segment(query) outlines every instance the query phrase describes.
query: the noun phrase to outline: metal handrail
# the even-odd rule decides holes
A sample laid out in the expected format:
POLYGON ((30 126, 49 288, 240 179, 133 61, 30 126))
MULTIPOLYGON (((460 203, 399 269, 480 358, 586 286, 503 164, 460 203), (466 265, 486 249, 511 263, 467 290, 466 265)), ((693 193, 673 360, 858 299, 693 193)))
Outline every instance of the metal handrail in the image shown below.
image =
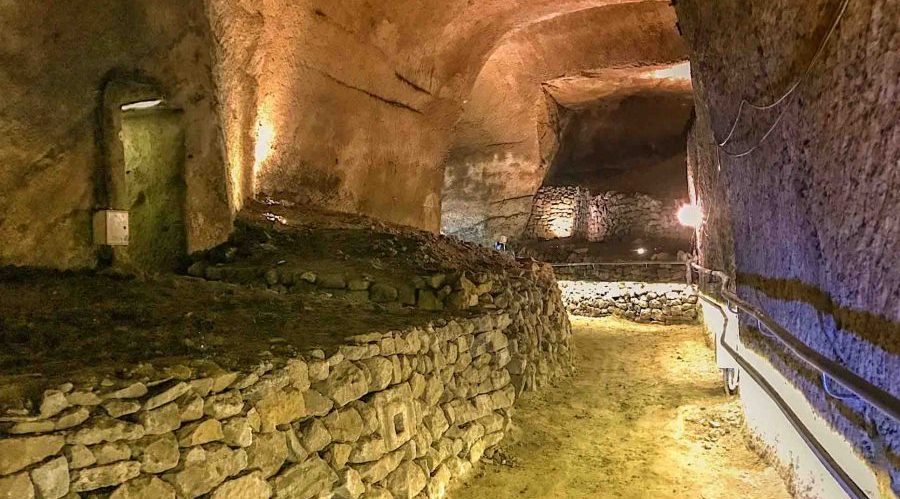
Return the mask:
POLYGON ((723 318, 723 331, 718 342, 726 352, 734 359, 744 372, 748 374, 772 400, 794 428, 813 453, 846 493, 855 499, 869 499, 866 494, 840 466, 837 462, 818 440, 778 392, 755 367, 730 345, 725 341, 725 332, 728 326, 728 316, 724 310, 723 305, 706 297, 702 293, 698 293, 699 298, 717 309, 723 318))
POLYGON ((567 267, 590 266, 598 265, 601 266, 621 266, 656 265, 679 265, 684 266, 689 262, 681 261, 623 261, 621 262, 589 262, 567 263, 560 263, 550 264, 553 268, 560 267, 567 267))
POLYGON ((745 301, 729 289, 730 277, 723 272, 710 270, 694 262, 690 266, 699 271, 718 278, 720 282, 720 294, 726 301, 754 317, 758 321, 766 326, 776 339, 785 346, 799 358, 818 371, 826 375, 847 389, 866 402, 894 420, 900 423, 900 400, 884 390, 874 385, 845 367, 819 353, 798 339, 759 308, 745 301))

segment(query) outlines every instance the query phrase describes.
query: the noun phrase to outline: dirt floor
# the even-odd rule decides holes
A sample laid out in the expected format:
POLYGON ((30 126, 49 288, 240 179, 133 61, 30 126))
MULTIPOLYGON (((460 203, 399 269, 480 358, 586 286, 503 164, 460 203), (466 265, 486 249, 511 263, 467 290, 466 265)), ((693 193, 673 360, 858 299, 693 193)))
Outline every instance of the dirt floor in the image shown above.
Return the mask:
POLYGON ((518 424, 500 453, 478 467, 471 478, 450 495, 451 499, 510 498, 754 498, 777 499, 790 497, 780 476, 747 447, 738 398, 723 395, 720 376, 699 326, 639 325, 617 319, 574 319, 573 323, 579 372, 576 376, 522 399, 513 420, 518 424))

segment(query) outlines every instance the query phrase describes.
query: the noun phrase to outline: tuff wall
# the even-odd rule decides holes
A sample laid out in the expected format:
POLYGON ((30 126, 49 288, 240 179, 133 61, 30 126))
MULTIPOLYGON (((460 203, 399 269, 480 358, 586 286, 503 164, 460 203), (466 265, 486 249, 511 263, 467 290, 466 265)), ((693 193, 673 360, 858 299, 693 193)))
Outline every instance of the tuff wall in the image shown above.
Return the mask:
MULTIPOLYGON (((671 7, 663 1, 625 1, 547 18, 513 31, 499 40, 475 75, 472 86, 462 95, 463 105, 458 123, 453 127, 449 149, 444 162, 444 174, 441 230, 480 243, 491 243, 499 234, 518 239, 527 225, 533 197, 547 176, 564 134, 566 108, 552 94, 552 80, 609 68, 634 68, 685 61, 685 48, 674 27, 676 21, 671 7)), ((624 80, 623 75, 602 75, 594 79, 616 88, 624 80)), ((585 99, 598 102, 594 95, 585 99)), ((615 107, 618 97, 608 106, 615 107)))
MULTIPOLYGON (((678 19, 691 49, 698 117, 691 148, 691 168, 708 221, 701 238, 701 256, 708 265, 735 272, 738 294, 758 306, 812 348, 894 395, 900 397, 900 310, 896 305, 900 290, 900 276, 895 269, 896 254, 900 253, 900 227, 889 214, 899 211, 897 166, 900 162, 900 136, 897 132, 897 60, 894 49, 900 39, 897 23, 900 5, 888 0, 849 2, 832 36, 826 40, 844 2, 808 3, 783 0, 750 6, 734 1, 711 3, 689 0, 677 2, 678 19), (770 111, 739 110, 742 99, 766 106, 784 95, 797 83, 796 89, 770 111), (717 152, 713 144, 727 141, 727 146, 717 152)), ((887 498, 900 492, 900 425, 864 403, 830 397, 779 347, 770 348, 750 331, 746 340, 804 392, 805 399, 880 476, 880 492, 887 498)))
POLYGON ((0 217, 0 265, 14 264, 73 268, 94 266, 97 257, 91 234, 91 214, 96 209, 110 208, 110 164, 104 126, 104 106, 126 103, 104 103, 104 92, 111 82, 153 88, 148 97, 163 97, 168 107, 181 110, 180 121, 185 131, 184 182, 187 190, 185 227, 189 250, 196 251, 221 242, 231 229, 231 216, 213 78, 212 39, 203 0, 133 1, 87 0, 78 4, 52 1, 6 2, 1 7, 0 90, 6 97, 0 108, 0 217))

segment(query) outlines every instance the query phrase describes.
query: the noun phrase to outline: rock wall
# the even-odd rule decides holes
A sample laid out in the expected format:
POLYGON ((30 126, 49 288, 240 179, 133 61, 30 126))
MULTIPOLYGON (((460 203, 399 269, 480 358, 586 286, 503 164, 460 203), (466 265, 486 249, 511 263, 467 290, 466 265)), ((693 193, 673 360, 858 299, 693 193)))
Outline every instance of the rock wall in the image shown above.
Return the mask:
MULTIPOLYGON (((900 307, 900 274, 896 270, 896 255, 900 253, 900 226, 886 214, 900 212, 898 165, 900 161, 900 137, 895 103, 898 99, 896 46, 900 40, 900 4, 890 0, 851 1, 828 44, 822 45, 843 2, 811 3, 781 0, 750 6, 738 1, 709 2, 681 0, 677 6, 680 25, 691 48, 698 116, 691 159, 705 213, 730 213, 730 220, 720 219, 704 233, 703 257, 727 267, 732 260, 739 294, 758 306, 809 346, 895 396, 900 396, 900 307), (745 110, 725 151, 716 151, 708 145, 723 142, 734 125, 742 99, 765 104, 775 101, 806 73, 795 92, 769 113, 745 110), (821 58, 812 62, 821 47, 821 58)), ((884 496, 900 493, 900 425, 864 403, 828 398, 820 384, 806 399, 881 476, 884 496), (829 416, 838 409, 845 418, 829 416)), ((788 366, 783 374, 799 387, 807 383, 796 369, 788 366)))
POLYGON ((638 322, 673 324, 698 322, 699 314, 697 288, 686 283, 687 269, 685 264, 623 264, 619 265, 605 264, 554 265, 562 295, 563 304, 570 314, 591 317, 615 316, 638 322))
POLYGON ((531 214, 524 233, 525 239, 555 239, 571 237, 583 238, 586 232, 590 206, 590 192, 580 187, 563 187, 545 187, 540 189, 534 197, 531 214))
POLYGON ((616 282, 565 281, 559 281, 564 305, 571 315, 598 317, 615 316, 642 323, 660 323, 667 324, 696 323, 698 319, 698 299, 696 291, 693 287, 685 284, 671 284, 621 281, 616 282))
MULTIPOLYGON (((366 3, 338 0, 326 6, 312 1, 194 0, 183 2, 92 0, 74 5, 44 0, 33 2, 6 2, 0 8, 3 43, 0 88, 8 97, 0 117, 0 161, 5 167, 0 182, 0 239, 0 263, 71 268, 94 266, 97 259, 90 235, 90 212, 108 206, 106 151, 102 97, 105 84, 119 77, 157 88, 171 108, 182 110, 185 132, 186 227, 189 252, 205 249, 227 238, 233 216, 248 199, 268 197, 356 213, 436 231, 440 225, 443 164, 453 143, 452 132, 487 61, 513 38, 524 44, 506 54, 550 53, 545 74, 558 74, 591 66, 635 62, 635 49, 653 54, 684 48, 673 32, 673 10, 660 1, 601 0, 447 1, 366 3), (632 12, 603 31, 606 7, 632 12), (542 46, 530 45, 533 34, 544 33, 542 46), (619 41, 624 30, 634 43, 619 41), (612 40, 617 48, 601 49, 612 40), (580 51, 570 49, 592 41, 580 51)), ((529 79, 529 96, 540 95, 540 76, 529 79)), ((530 200, 515 206, 524 226, 530 200)), ((505 163, 514 172, 523 164, 513 159, 505 163)))
POLYGON ((677 211, 682 201, 664 202, 647 195, 636 193, 605 192, 594 196, 584 187, 542 187, 534 197, 531 215, 523 235, 524 239, 555 239, 571 237, 582 238, 595 242, 622 240, 627 237, 678 238, 689 238, 691 231, 680 225, 677 219, 677 211))
POLYGON ((194 360, 158 368, 145 364, 120 372, 116 379, 69 383, 47 390, 31 410, 6 410, 0 420, 0 497, 57 499, 87 493, 108 493, 111 498, 150 497, 158 498, 311 497, 332 493, 337 497, 442 497, 450 481, 467 474, 483 455, 491 455, 509 427, 515 402, 522 391, 537 388, 572 368, 571 329, 550 274, 536 279, 510 278, 510 301, 502 311, 483 310, 466 317, 436 321, 426 327, 361 335, 330 351, 312 350, 293 358, 274 357, 245 370, 225 371, 209 360, 194 360))
MULTIPOLYGON (((441 227, 444 233, 464 237, 477 243, 490 243, 499 235, 519 237, 527 224, 532 198, 543 183, 557 150, 564 126, 560 122, 561 107, 551 94, 547 82, 563 75, 579 74, 600 68, 618 68, 670 63, 686 59, 683 43, 674 28, 675 20, 672 9, 665 1, 626 2, 598 2, 592 7, 562 15, 550 16, 512 31, 499 40, 475 75, 474 83, 461 97, 463 103, 460 120, 453 128, 449 150, 444 166, 441 227)), ((613 81, 605 76, 597 76, 596 81, 613 81)))
POLYGON ((615 192, 604 192, 591 198, 587 224, 587 240, 598 241, 620 240, 627 237, 644 236, 660 238, 689 237, 690 231, 681 226, 677 219, 677 211, 682 203, 678 201, 667 202, 639 193, 630 194, 615 192))
POLYGON ((687 269, 686 264, 675 263, 669 264, 650 263, 644 264, 625 263, 616 265, 607 263, 601 264, 562 264, 554 265, 554 269, 557 279, 571 281, 612 282, 625 281, 656 283, 685 283, 687 279, 687 269))
POLYGON ((187 193, 185 228, 190 249, 195 251, 221 242, 229 233, 231 220, 211 70, 212 41, 202 1, 144 0, 129 2, 89 0, 76 3, 45 1, 3 3, 0 9, 3 42, 0 51, 0 90, 7 97, 0 113, 0 214, 0 265, 18 264, 72 268, 93 266, 97 262, 91 234, 91 211, 109 207, 108 179, 111 175, 105 149, 102 111, 104 89, 109 82, 122 81, 154 86, 171 108, 182 109, 181 120, 185 130, 185 181, 187 193))

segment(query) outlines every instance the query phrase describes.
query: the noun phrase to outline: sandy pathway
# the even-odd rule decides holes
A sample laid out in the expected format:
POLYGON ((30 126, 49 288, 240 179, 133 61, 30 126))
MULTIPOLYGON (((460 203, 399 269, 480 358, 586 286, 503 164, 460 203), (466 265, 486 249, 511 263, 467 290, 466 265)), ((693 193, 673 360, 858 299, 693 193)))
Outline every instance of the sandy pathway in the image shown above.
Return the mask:
POLYGON ((540 395, 529 394, 521 401, 514 418, 518 425, 493 463, 484 462, 470 479, 450 494, 451 499, 552 498, 702 498, 780 499, 790 497, 779 475, 748 449, 742 432, 739 400, 722 394, 719 373, 699 327, 639 325, 613 319, 574 319, 579 372, 574 379, 561 380, 557 387, 549 387, 540 395))

